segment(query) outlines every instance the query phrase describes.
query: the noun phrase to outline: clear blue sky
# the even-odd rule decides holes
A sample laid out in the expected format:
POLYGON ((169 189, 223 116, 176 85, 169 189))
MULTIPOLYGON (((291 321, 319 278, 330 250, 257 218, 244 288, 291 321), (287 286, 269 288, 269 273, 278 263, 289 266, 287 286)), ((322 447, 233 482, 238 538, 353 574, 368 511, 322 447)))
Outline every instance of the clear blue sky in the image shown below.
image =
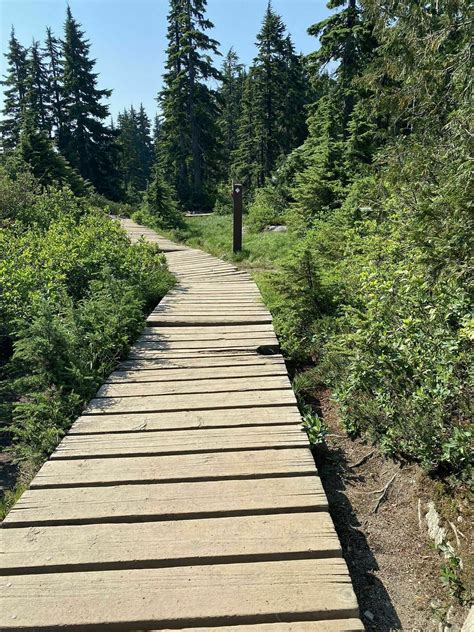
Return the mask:
MULTIPOLYGON (((166 38, 166 17, 168 9, 168 0, 70 0, 71 11, 81 24, 92 44, 91 53, 97 60, 96 70, 100 73, 99 87, 114 89, 109 106, 114 117, 125 107, 142 102, 151 117, 156 111, 156 96, 161 84, 165 58, 166 38)), ((221 51, 226 52, 232 45, 244 64, 249 65, 255 55, 255 37, 260 27, 268 0, 208 0, 208 17, 216 26, 210 34, 221 43, 221 51)), ((33 38, 43 40, 46 26, 51 26, 55 34, 61 36, 67 3, 66 0, 0 0, 1 53, 6 51, 11 25, 15 26, 17 36, 23 45, 29 46, 33 38)), ((305 30, 313 23, 327 16, 326 0, 273 0, 274 9, 281 15, 291 34, 297 50, 304 53, 313 51, 317 44, 315 38, 308 36, 305 30)), ((0 63, 0 75, 5 75, 5 59, 2 54, 0 63)))

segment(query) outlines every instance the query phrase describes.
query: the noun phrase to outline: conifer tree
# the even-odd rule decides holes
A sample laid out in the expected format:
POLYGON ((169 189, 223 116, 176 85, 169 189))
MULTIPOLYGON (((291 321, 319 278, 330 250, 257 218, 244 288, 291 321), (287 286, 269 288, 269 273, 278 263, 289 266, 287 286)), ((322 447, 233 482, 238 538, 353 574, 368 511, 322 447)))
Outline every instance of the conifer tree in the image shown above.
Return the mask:
POLYGON ((39 42, 33 41, 29 54, 26 85, 25 105, 28 109, 34 121, 37 128, 45 132, 50 136, 52 129, 52 124, 50 106, 50 94, 48 73, 44 61, 44 56, 39 47, 39 42))
POLYGON ((165 172, 174 184, 181 203, 189 210, 197 211, 211 207, 216 185, 217 165, 219 146, 216 120, 218 115, 217 94, 208 82, 220 79, 220 72, 212 65, 211 54, 218 54, 218 43, 206 33, 213 25, 205 16, 207 0, 170 0, 170 10, 168 16, 168 41, 166 71, 164 78, 164 87, 159 96, 163 114, 159 152, 165 172))
POLYGON ((142 178, 140 190, 144 190, 149 179, 154 159, 154 155, 153 140, 151 134, 151 123, 142 103, 140 106, 137 116, 137 126, 139 146, 139 158, 141 166, 141 178, 142 178))
POLYGON ((3 119, 0 125, 0 129, 2 140, 2 145, 4 149, 11 149, 15 147, 18 141, 21 123, 21 117, 26 95, 28 70, 27 51, 20 43, 16 37, 14 29, 12 27, 9 43, 9 47, 8 51, 5 55, 8 64, 6 75, 1 83, 5 87, 4 96, 3 119))
POLYGON ((62 96, 61 77, 62 66, 61 45, 60 41, 53 35, 51 28, 47 28, 44 50, 45 59, 48 76, 48 80, 49 98, 51 114, 51 126, 57 141, 58 145, 62 145, 60 139, 64 116, 62 96))
POLYGON ((137 193, 145 190, 149 181, 154 157, 153 142, 150 133, 150 121, 142 105, 137 113, 133 107, 118 115, 118 141, 121 151, 121 174, 125 190, 130 201, 136 200, 137 193))
POLYGON ((265 180, 284 156, 304 140, 306 131, 305 127, 306 79, 301 58, 295 54, 291 39, 281 18, 273 9, 269 1, 264 17, 261 29, 257 36, 257 45, 258 53, 248 74, 244 91, 241 119, 238 134, 238 149, 234 152, 235 170, 251 189, 264 185, 265 180))
POLYGON ((112 198, 117 198, 118 176, 116 169, 118 153, 114 135, 104 123, 109 114, 108 106, 103 104, 102 100, 111 95, 111 90, 97 88, 97 75, 93 70, 96 62, 89 57, 90 44, 68 7, 65 25, 65 35, 63 43, 63 59, 62 88, 64 123, 59 145, 60 149, 72 166, 76 168, 82 176, 94 184, 98 191, 112 198))
POLYGON ((151 175, 151 179, 146 190, 145 199, 146 210, 152 215, 160 226, 164 228, 174 228, 183 225, 182 215, 177 206, 175 193, 164 177, 160 164, 156 162, 151 175))
POLYGON ((376 40, 373 34, 373 23, 368 19, 359 0, 329 0, 327 6, 330 10, 341 9, 324 20, 313 25, 308 29, 308 33, 320 39, 320 48, 309 56, 311 63, 315 65, 317 70, 323 68, 332 61, 338 64, 335 73, 342 101, 344 138, 348 135, 349 120, 355 105, 357 93, 357 88, 354 84, 354 79, 361 74, 371 57, 376 46, 376 40))
POLYGON ((52 185, 69 186, 76 195, 84 195, 90 192, 83 178, 70 166, 65 158, 54 149, 44 130, 38 128, 38 121, 35 112, 31 109, 27 109, 24 113, 17 151, 22 160, 27 164, 41 185, 45 186, 52 185))
POLYGON ((230 48, 224 60, 222 68, 222 77, 223 81, 219 96, 220 94, 221 109, 218 123, 223 145, 222 152, 222 178, 228 180, 231 175, 231 158, 237 147, 238 124, 241 114, 243 90, 245 75, 244 66, 239 62, 239 58, 233 48, 230 48))

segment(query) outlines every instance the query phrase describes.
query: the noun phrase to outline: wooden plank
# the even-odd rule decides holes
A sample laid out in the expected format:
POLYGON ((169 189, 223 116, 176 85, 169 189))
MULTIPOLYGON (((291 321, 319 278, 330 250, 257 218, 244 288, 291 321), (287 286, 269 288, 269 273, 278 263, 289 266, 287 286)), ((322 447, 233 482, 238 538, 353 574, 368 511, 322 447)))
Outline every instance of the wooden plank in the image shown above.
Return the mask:
MULTIPOLYGON (((203 367, 208 358, 216 358, 216 356, 222 356, 228 358, 236 358, 245 355, 249 357, 254 357, 257 355, 266 355, 258 351, 262 349, 269 349, 272 355, 279 349, 278 345, 270 343, 265 344, 234 347, 230 342, 228 346, 203 348, 180 348, 166 349, 140 348, 136 349, 132 347, 129 353, 129 360, 142 359, 142 360, 149 359, 161 360, 165 363, 179 358, 201 359, 203 367)), ((232 359, 226 366, 232 365, 233 361, 232 359)))
MULTIPOLYGON (((161 484, 174 482, 178 483, 196 481, 251 479, 315 474, 314 462, 310 450, 306 447, 272 450, 248 450, 244 452, 213 452, 190 454, 166 454, 166 447, 161 453, 155 442, 155 457, 153 447, 147 448, 138 444, 128 445, 113 443, 102 451, 100 446, 95 449, 90 445, 83 448, 79 446, 67 448, 57 453, 54 459, 46 463, 32 482, 31 489, 51 487, 76 487, 124 484, 151 483, 161 484), (75 458, 83 450, 83 458, 75 458), (105 458, 98 458, 103 451, 105 458), (140 456, 118 456, 135 454, 140 456)), ((123 435, 117 434, 108 436, 120 437, 123 435)), ((302 438, 299 445, 304 446, 302 438)), ((102 437, 108 435, 93 435, 102 437)))
POLYGON ((327 511, 327 500, 319 478, 315 475, 293 477, 234 480, 153 484, 121 485, 117 486, 27 490, 12 508, 3 523, 3 528, 64 524, 76 524, 149 521, 219 516, 254 515, 308 511, 327 511))
POLYGON ((187 315, 177 316, 162 314, 151 314, 147 319, 147 324, 152 324, 165 326, 166 324, 179 325, 206 324, 210 325, 233 324, 260 324, 272 322, 271 315, 239 315, 208 315, 193 316, 187 315))
POLYGON ((136 629, 142 627, 174 628, 249 622, 276 622, 305 619, 352 618, 358 616, 358 609, 345 562, 337 559, 298 560, 191 566, 165 568, 98 571, 5 577, 2 581, 3 604, 0 622, 3 631, 12 630, 68 629, 80 626, 96 629, 105 625, 136 629))
POLYGON ((341 549, 329 515, 325 512, 300 513, 295 521, 295 514, 278 514, 267 516, 251 516, 163 522, 54 526, 35 529, 5 529, 2 534, 2 575, 32 572, 54 572, 103 568, 157 567, 198 564, 211 559, 214 563, 279 559, 290 557, 318 558, 325 557, 341 557, 341 549))
POLYGON ((146 327, 139 339, 148 340, 199 341, 204 342, 210 340, 234 340, 251 339, 264 337, 271 338, 277 342, 277 339, 273 332, 265 328, 272 327, 268 325, 254 325, 253 327, 260 327, 261 331, 240 331, 240 327, 233 331, 229 327, 226 332, 224 328, 170 328, 146 327), (223 329, 223 332, 215 331, 217 329, 223 329))
POLYGON ((84 415, 78 418, 69 431, 69 434, 91 434, 129 432, 150 432, 170 430, 189 430, 197 428, 232 428, 231 433, 235 427, 254 425, 262 425, 269 426, 277 424, 301 424, 301 417, 296 406, 292 403, 291 405, 268 408, 234 408, 199 411, 148 413, 135 413, 106 415, 84 415))
MULTIPOLYGON (((149 433, 136 433, 91 435, 79 436, 70 435, 65 437, 50 457, 54 459, 61 458, 85 458, 121 454, 143 454, 176 454, 267 449, 282 448, 309 447, 306 434, 303 430, 293 425, 280 425, 268 428, 263 427, 235 428, 232 433, 227 429, 200 429, 194 432, 181 432, 165 431, 149 433)), ((299 459, 298 455, 286 454, 285 459, 299 459)), ((262 459, 272 458, 272 454, 262 454, 262 459)), ((245 454, 240 454, 241 458, 246 459, 245 454)))
POLYGON ((230 408, 250 406, 276 406, 284 404, 297 404, 292 389, 279 389, 275 390, 240 392, 226 392, 185 395, 166 395, 142 397, 93 398, 85 409, 86 414, 120 413, 125 412, 154 412, 174 410, 188 411, 197 409, 230 408))
POLYGON ((249 366, 201 368, 197 371, 190 369, 145 370, 115 371, 106 379, 106 383, 112 384, 123 383, 152 382, 161 382, 165 383, 192 380, 196 382, 212 380, 220 380, 223 378, 254 378, 266 376, 287 376, 285 367, 280 365, 259 365, 256 367, 251 365, 249 366))
POLYGON ((221 353, 193 355, 182 354, 171 356, 168 354, 161 352, 156 355, 156 359, 130 359, 122 362, 119 366, 119 370, 142 370, 151 369, 158 370, 181 369, 214 368, 218 367, 267 366, 284 366, 284 362, 282 356, 278 354, 274 355, 260 355, 255 352, 251 353, 221 353))
MULTIPOLYGON (((267 624, 228 626, 218 627, 180 628, 181 632, 364 632, 365 628, 360 619, 352 619, 326 620, 282 623, 274 622, 267 624)), ((158 632, 156 629, 149 632, 158 632)))
POLYGON ((200 336, 208 337, 224 335, 251 335, 257 333, 262 333, 275 335, 271 324, 260 324, 262 325, 228 326, 218 326, 211 328, 195 326, 196 327, 169 327, 163 328, 150 326, 144 328, 143 335, 151 335, 156 334, 168 336, 174 335, 178 337, 191 336, 193 337, 200 336))
POLYGON ((278 342, 274 337, 268 336, 257 337, 238 339, 210 339, 202 341, 200 340, 182 340, 151 338, 139 338, 137 342, 131 347, 130 352, 132 355, 143 350, 164 350, 168 351, 181 350, 187 351, 193 349, 201 350, 208 349, 234 349, 245 348, 256 349, 262 346, 278 346, 278 342))
POLYGON ((188 381, 168 382, 161 382, 105 384, 98 390, 96 397, 138 397, 158 395, 185 394, 196 394, 205 393, 257 391, 281 389, 290 389, 291 385, 287 376, 259 376, 251 379, 245 378, 226 378, 209 380, 195 380, 191 377, 188 381))

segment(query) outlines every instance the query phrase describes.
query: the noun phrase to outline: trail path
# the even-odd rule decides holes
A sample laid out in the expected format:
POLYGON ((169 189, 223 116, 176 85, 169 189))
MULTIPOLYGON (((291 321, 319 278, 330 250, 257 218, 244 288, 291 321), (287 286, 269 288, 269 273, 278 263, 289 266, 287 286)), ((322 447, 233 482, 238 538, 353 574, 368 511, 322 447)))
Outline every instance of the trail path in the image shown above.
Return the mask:
POLYGON ((142 236, 159 244, 179 282, 150 315, 144 333, 133 346, 127 359, 113 372, 8 515, 3 525, 0 630, 137 630, 192 629, 234 632, 350 632, 362 631, 356 599, 327 506, 327 500, 315 467, 269 314, 250 275, 206 253, 172 243, 128 220, 121 220, 132 241, 142 236))

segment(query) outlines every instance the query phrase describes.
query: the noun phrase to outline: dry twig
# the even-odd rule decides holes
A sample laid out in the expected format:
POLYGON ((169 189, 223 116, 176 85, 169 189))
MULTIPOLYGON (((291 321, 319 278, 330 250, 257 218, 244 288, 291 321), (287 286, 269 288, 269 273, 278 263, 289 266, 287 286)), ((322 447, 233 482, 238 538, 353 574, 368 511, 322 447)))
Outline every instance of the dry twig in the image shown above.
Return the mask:
POLYGON ((353 464, 349 464, 349 466, 350 468, 354 468, 358 467, 362 465, 373 456, 374 452, 373 450, 362 457, 360 460, 353 464))
POLYGON ((397 475, 398 474, 394 474, 390 480, 387 483, 383 489, 381 494, 378 499, 373 511, 373 513, 377 513, 377 512, 379 508, 382 503, 386 498, 389 489, 395 479, 397 475))

